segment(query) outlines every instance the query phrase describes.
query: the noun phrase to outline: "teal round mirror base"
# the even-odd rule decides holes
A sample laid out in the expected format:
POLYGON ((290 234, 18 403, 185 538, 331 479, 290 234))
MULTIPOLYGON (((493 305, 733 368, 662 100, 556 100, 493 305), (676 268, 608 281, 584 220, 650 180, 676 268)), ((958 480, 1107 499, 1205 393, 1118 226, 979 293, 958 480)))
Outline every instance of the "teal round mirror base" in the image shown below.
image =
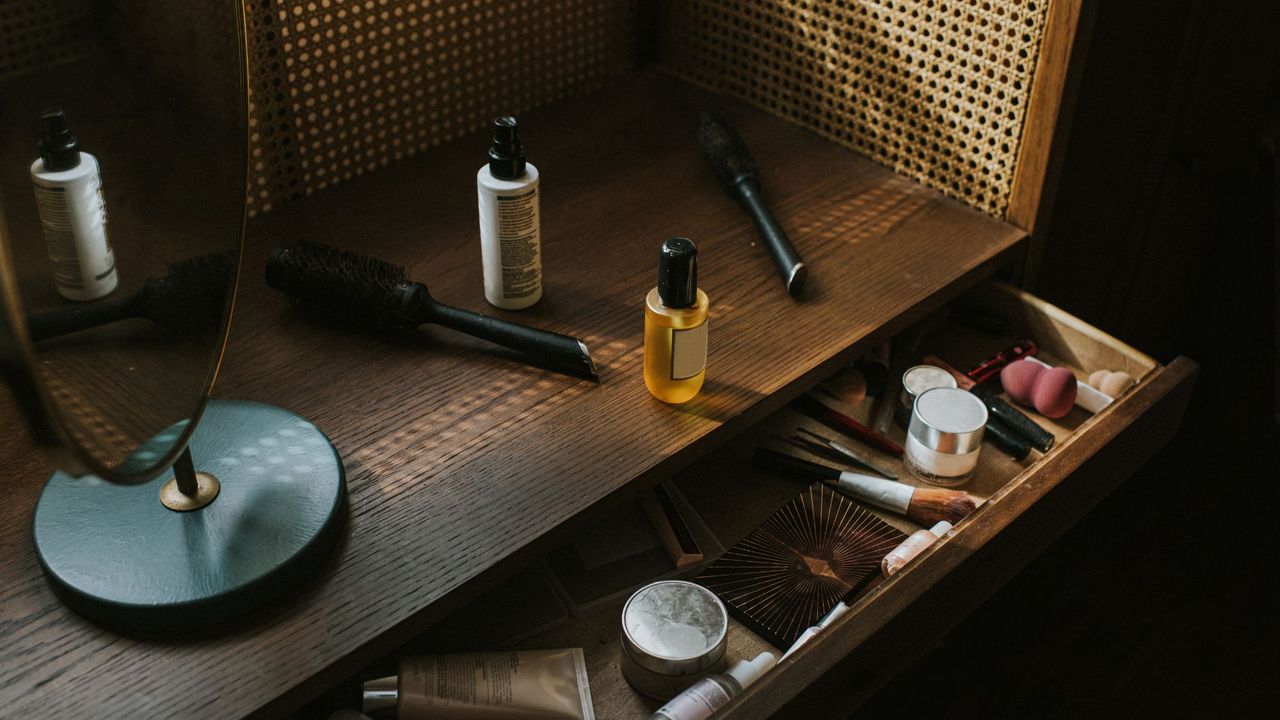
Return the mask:
MULTIPOLYGON (((312 423, 286 410, 261 403, 216 400, 209 402, 189 444, 197 472, 216 477, 219 487, 215 498, 199 509, 176 512, 161 502, 161 489, 174 477, 171 471, 139 485, 115 485, 94 477, 76 478, 60 472, 53 475, 44 488, 35 511, 33 529, 36 552, 47 577, 63 600, 75 611, 102 625, 128 632, 165 632, 196 628, 256 609, 294 588, 328 558, 341 537, 347 510, 345 475, 339 455, 327 437, 312 423)), ((168 448, 186 421, 162 431, 132 454, 129 459, 144 463, 148 453, 168 448)))

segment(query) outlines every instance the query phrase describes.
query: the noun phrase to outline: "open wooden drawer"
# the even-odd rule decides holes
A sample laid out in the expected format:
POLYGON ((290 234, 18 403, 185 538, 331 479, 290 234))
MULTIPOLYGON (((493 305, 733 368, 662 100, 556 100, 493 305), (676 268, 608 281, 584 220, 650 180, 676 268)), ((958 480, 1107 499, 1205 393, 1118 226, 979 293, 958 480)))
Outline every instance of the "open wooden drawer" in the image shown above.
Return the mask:
MULTIPOLYGON (((842 717, 995 590, 1170 439, 1179 426, 1197 366, 1183 357, 1166 366, 1040 299, 1006 285, 987 282, 964 298, 998 313, 1012 324, 1007 333, 987 334, 946 322, 926 336, 919 353, 932 352, 960 367, 968 367, 1023 336, 1035 339, 1046 362, 1071 367, 1081 379, 1094 369, 1125 370, 1139 383, 1095 416, 1077 407, 1058 422, 1028 412, 1059 439, 1052 451, 1016 462, 987 443, 976 476, 963 487, 982 502, 977 510, 895 576, 863 591, 848 614, 765 676, 716 717, 763 718, 786 708, 786 717, 842 717)), ((791 434, 798 427, 821 428, 815 422, 784 408, 672 479, 722 545, 729 548, 804 487, 804 483, 758 469, 748 461, 753 448, 775 436, 791 434)), ((586 652, 598 718, 646 718, 658 705, 634 692, 624 681, 619 666, 618 604, 600 607, 517 644, 520 648, 581 646, 586 652)), ((775 648, 736 621, 731 621, 728 653, 731 661, 775 648)), ((884 520, 908 533, 920 528, 905 518, 877 511, 884 520)), ((896 462, 888 456, 867 451, 887 467, 896 462)), ((898 465, 901 480, 921 484, 898 465)), ((865 416, 870 402, 847 411, 865 416)), ((903 431, 894 426, 895 439, 902 441, 903 431)))

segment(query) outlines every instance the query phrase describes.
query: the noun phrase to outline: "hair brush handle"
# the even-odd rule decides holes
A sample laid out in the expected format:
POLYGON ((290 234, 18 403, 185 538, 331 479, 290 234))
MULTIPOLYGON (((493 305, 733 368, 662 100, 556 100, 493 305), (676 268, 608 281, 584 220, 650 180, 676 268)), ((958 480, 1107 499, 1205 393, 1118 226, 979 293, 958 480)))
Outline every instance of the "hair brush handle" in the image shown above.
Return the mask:
POLYGON ((127 297, 106 299, 73 307, 29 315, 27 319, 28 330, 31 340, 35 342, 143 315, 138 295, 132 295, 127 297))
POLYGON ((430 300, 423 322, 430 322, 519 351, 541 361, 549 366, 575 376, 598 381, 598 374, 585 343, 576 338, 511 322, 450 306, 430 300))
POLYGON ((781 227, 763 199, 759 182, 753 177, 742 177, 736 183, 737 196, 747 211, 764 242, 789 294, 794 297, 801 294, 807 276, 807 268, 800 258, 786 233, 781 227))

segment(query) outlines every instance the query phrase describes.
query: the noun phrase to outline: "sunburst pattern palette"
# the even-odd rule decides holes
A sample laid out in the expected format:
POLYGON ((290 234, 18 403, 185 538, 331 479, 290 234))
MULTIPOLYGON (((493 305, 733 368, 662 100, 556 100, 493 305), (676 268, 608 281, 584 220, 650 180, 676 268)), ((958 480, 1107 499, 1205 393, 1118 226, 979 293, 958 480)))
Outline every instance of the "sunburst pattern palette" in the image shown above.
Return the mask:
POLYGON ((803 631, 817 622, 844 597, 862 587, 877 574, 882 558, 907 537, 860 505, 817 482, 770 517, 711 566, 697 580, 717 594, 740 621, 781 649, 787 648, 803 631))

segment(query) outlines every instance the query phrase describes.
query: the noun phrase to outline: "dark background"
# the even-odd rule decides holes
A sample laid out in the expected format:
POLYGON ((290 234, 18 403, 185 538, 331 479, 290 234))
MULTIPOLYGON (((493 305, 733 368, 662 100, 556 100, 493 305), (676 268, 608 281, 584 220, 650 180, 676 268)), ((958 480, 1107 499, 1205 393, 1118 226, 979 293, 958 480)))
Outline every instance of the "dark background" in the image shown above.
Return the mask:
POLYGON ((1280 708, 1280 555, 1277 551, 1280 473, 1277 461, 1276 267, 1276 147, 1280 126, 1280 2, 1103 1, 1094 3, 1092 32, 1050 221, 1044 266, 1030 289, 1163 361, 1187 354, 1203 367, 1179 438, 860 710, 857 717, 1277 716, 1280 708))

